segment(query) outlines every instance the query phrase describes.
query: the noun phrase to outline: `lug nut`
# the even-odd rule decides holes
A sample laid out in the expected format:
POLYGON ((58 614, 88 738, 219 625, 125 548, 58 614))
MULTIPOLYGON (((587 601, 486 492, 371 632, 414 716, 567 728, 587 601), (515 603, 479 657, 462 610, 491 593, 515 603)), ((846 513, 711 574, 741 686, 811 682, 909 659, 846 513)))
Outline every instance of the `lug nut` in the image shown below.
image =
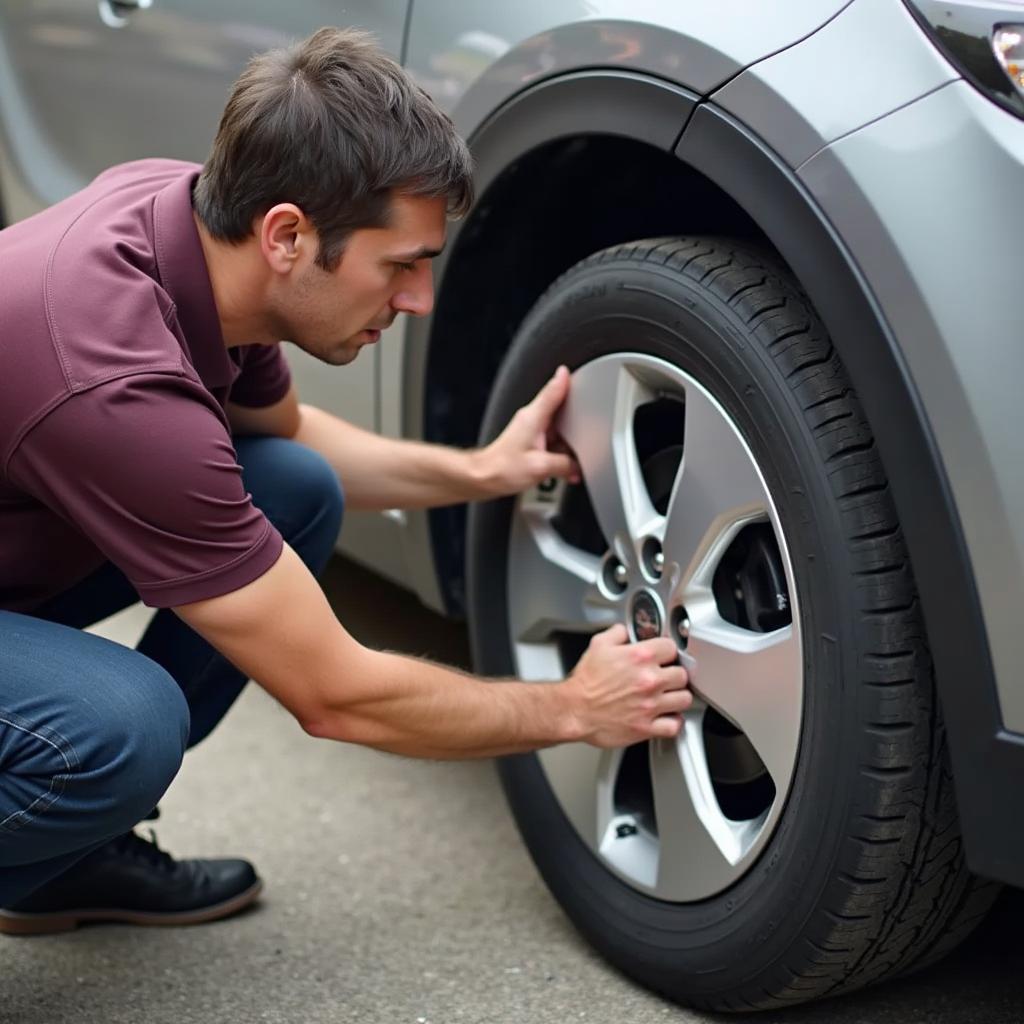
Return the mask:
POLYGON ((690 635, 691 623, 685 608, 679 607, 673 613, 671 619, 673 625, 673 629, 678 646, 683 649, 687 647, 690 635))
POLYGON ((612 553, 608 553, 603 562, 601 570, 603 585, 607 593, 614 597, 618 597, 625 593, 628 587, 629 579, 629 572, 626 566, 612 553))
POLYGON ((644 572, 649 580, 653 582, 660 579, 664 568, 665 561, 660 542, 654 537, 648 537, 643 543, 641 549, 641 561, 644 572))

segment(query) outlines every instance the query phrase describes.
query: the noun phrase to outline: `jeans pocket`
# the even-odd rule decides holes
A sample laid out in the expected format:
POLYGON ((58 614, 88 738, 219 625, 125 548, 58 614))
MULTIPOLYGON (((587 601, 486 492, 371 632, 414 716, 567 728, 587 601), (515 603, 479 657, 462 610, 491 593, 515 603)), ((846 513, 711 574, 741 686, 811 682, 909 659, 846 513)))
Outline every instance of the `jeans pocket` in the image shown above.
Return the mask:
POLYGON ((13 713, 0 709, 0 842, 32 821, 49 808, 61 795, 68 779, 79 765, 78 758, 71 744, 62 736, 46 726, 31 724, 13 713))

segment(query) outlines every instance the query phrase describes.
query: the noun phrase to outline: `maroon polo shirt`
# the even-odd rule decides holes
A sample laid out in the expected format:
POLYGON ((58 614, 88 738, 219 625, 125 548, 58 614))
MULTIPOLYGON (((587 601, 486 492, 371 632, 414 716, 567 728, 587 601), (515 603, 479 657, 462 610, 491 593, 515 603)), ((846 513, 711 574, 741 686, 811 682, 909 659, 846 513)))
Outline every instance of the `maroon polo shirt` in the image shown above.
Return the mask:
POLYGON ((179 161, 145 160, 111 168, 76 195, 0 232, 0 608, 26 612, 80 580, 109 559, 122 569, 149 606, 172 606, 227 593, 256 579, 278 559, 283 541, 244 489, 224 409, 227 400, 254 408, 272 404, 286 395, 291 377, 278 345, 225 348, 191 205, 191 190, 200 168, 179 161))

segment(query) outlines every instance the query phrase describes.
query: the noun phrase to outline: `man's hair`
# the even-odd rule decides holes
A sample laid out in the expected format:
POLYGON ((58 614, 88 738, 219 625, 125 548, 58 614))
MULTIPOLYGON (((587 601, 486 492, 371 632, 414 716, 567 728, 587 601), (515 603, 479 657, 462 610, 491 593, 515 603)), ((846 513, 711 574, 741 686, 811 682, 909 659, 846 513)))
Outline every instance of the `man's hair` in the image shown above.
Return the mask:
POLYGON ((446 199, 449 215, 463 216, 473 201, 472 166, 469 150, 449 119, 398 63, 381 51, 369 35, 353 30, 322 28, 303 42, 253 57, 235 84, 224 110, 212 150, 194 190, 193 204, 198 217, 213 237, 238 244, 251 235, 254 219, 282 201, 296 204, 310 219, 320 236, 316 264, 331 271, 340 261, 347 238, 357 229, 386 226, 392 194, 446 199))

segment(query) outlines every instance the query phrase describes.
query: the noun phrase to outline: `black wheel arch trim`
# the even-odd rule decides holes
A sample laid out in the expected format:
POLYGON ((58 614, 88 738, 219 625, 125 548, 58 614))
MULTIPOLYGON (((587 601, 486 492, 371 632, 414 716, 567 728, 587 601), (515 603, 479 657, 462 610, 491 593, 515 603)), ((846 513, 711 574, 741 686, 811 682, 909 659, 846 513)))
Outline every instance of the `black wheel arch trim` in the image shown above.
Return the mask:
MULTIPOLYGON (((472 133, 468 141, 476 166, 477 196, 481 196, 509 165, 535 148, 563 137, 589 133, 618 135, 648 143, 671 153, 700 97, 676 85, 631 72, 604 70, 588 70, 545 80, 511 97, 472 133)), ((403 394, 411 396, 404 410, 405 422, 422 431, 424 420, 424 402, 433 318, 409 321, 403 373, 403 394)), ((467 220, 450 228, 451 239, 444 253, 434 262, 435 273, 443 288, 444 273, 466 225, 467 220)))
MULTIPOLYGON (((482 196, 512 163, 539 147, 560 139, 587 134, 618 136, 651 145, 670 155, 700 97, 690 90, 658 78, 620 69, 592 68, 542 80, 513 95, 474 130, 468 140, 476 167, 477 196, 482 196)), ((426 397, 430 379, 431 346, 437 316, 408 321, 402 371, 402 435, 441 441, 431 435, 426 397)), ((460 574, 463 552, 453 550, 454 539, 464 533, 464 518, 457 509, 434 509, 429 515, 430 556, 446 610, 461 614, 464 596, 452 577, 460 574)), ((442 255, 434 261, 435 276, 440 284, 437 307, 445 300, 444 276, 473 217, 449 227, 449 241, 442 255)))
POLYGON ((894 337, 857 264, 797 176, 745 126, 709 103, 695 109, 674 151, 679 158, 711 179, 745 209, 789 264, 825 322, 871 423, 914 567, 948 739, 966 855, 972 871, 1016 885, 1024 884, 1024 777, 1024 738, 1003 729, 994 672, 981 607, 957 510, 925 412, 894 337))

